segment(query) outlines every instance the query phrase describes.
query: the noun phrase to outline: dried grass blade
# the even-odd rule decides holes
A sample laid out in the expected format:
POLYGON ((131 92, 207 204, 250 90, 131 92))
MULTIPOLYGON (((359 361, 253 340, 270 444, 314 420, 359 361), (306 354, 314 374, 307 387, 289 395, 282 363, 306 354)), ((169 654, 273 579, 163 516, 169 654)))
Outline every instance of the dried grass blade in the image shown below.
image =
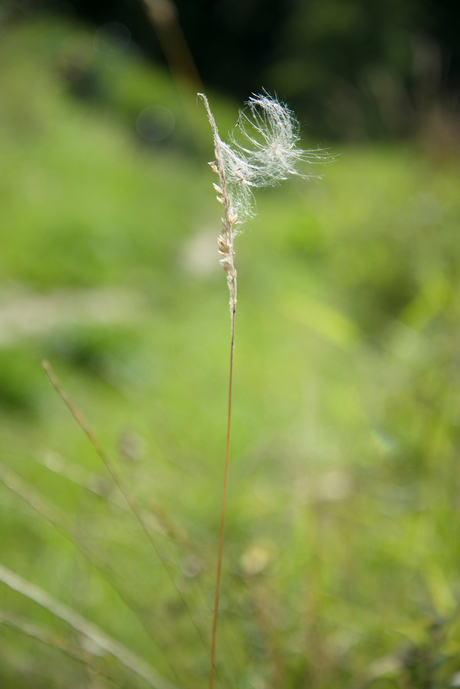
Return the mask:
MULTIPOLYGON (((27 619, 0 610, 0 625, 2 625, 38 641, 43 644, 59 651, 88 667, 90 666, 90 661, 94 658, 98 660, 100 655, 99 648, 96 656, 87 648, 83 650, 71 644, 65 639, 41 625, 34 623, 27 619)), ((98 667, 98 672, 115 683, 115 678, 110 675, 102 668, 98 667)))
POLYGON ((72 401, 56 377, 50 365, 46 360, 42 364, 51 384, 59 395, 68 408, 75 420, 87 436, 95 450, 105 465, 117 486, 123 495, 162 564, 176 592, 194 627, 196 632, 204 647, 207 649, 208 645, 191 612, 190 608, 174 578, 170 568, 159 550, 143 517, 141 510, 132 494, 128 489, 115 465, 103 449, 96 435, 87 421, 72 401))
POLYGON ((176 668, 168 660, 165 650, 152 631, 150 623, 145 613, 148 608, 146 601, 141 599, 142 606, 132 596, 130 592, 132 587, 129 582, 112 567, 101 554, 96 552, 84 542, 81 537, 72 530, 65 515, 54 506, 50 506, 36 490, 22 479, 13 471, 0 462, 0 481, 34 510, 62 535, 67 538, 88 561, 93 566, 98 570, 101 575, 119 596, 125 605, 134 612, 140 622, 164 656, 174 676, 178 679, 176 668), (123 589, 115 583, 116 578, 125 585, 123 589))
POLYGON ((98 646, 101 650, 115 657, 120 663, 145 680, 155 689, 177 689, 174 685, 158 674, 149 664, 123 645, 105 633, 96 625, 88 620, 68 606, 60 602, 38 586, 26 580, 0 563, 0 582, 36 603, 64 622, 98 646))

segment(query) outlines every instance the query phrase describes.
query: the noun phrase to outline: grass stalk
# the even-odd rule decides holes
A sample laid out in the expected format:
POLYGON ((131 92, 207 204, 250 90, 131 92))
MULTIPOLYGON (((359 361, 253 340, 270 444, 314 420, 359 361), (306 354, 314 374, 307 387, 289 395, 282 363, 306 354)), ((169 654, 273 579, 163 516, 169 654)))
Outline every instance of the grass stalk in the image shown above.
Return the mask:
POLYGON ((237 299, 237 273, 234 263, 234 239, 243 220, 251 215, 254 188, 271 186, 293 175, 297 175, 296 162, 306 159, 307 153, 297 148, 298 134, 298 123, 293 114, 285 105, 265 95, 252 97, 248 103, 251 116, 241 111, 237 123, 240 135, 239 141, 232 133, 230 146, 221 140, 216 123, 207 98, 203 93, 197 93, 205 107, 213 135, 215 159, 210 164, 212 171, 218 175, 219 183, 214 185, 217 200, 223 207, 221 232, 217 241, 221 264, 226 274, 230 297, 231 331, 231 348, 226 446, 221 521, 217 562, 217 571, 211 643, 211 653, 209 679, 209 689, 213 689, 215 667, 216 645, 227 498, 232 401, 234 352, 235 315, 237 299))
POLYGON ((211 645, 211 652, 209 682, 209 689, 213 689, 216 647, 217 630, 220 590, 222 568, 223 548, 228 487, 229 459, 231 430, 232 408, 233 378, 234 356, 235 328, 235 307, 231 312, 231 342, 229 384, 226 446, 225 459, 223 491, 221 520, 218 552, 216 581, 214 605, 211 645))
POLYGON ((205 106, 209 122, 213 133, 215 161, 210 164, 212 169, 219 176, 219 184, 214 184, 214 188, 217 193, 217 200, 222 204, 224 212, 222 219, 222 231, 218 238, 218 249, 221 256, 220 262, 226 273, 230 297, 231 333, 231 343, 227 424, 227 430, 221 520, 217 562, 216 582, 211 640, 211 649, 209 679, 209 689, 213 689, 215 669, 216 646, 223 550, 228 484, 229 454, 230 448, 231 422, 233 381, 235 317, 237 298, 237 273, 234 266, 234 257, 233 242, 235 234, 234 226, 237 221, 227 187, 226 170, 222 144, 214 118, 205 94, 198 94, 205 106))

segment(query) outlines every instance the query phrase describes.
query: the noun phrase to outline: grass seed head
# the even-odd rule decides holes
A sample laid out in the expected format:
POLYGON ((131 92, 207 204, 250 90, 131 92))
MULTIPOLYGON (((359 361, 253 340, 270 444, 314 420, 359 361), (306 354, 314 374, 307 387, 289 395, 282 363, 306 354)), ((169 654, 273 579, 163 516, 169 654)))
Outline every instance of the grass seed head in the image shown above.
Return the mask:
POLYGON ((212 169, 219 177, 219 184, 213 184, 217 194, 216 199, 224 206, 224 216, 222 220, 222 231, 218 240, 219 252, 223 257, 220 262, 227 274, 231 294, 230 303, 231 311, 236 305, 236 271, 234 267, 233 240, 242 221, 253 214, 255 188, 273 186, 293 175, 304 177, 311 176, 297 170, 298 164, 308 162, 326 162, 321 151, 305 151, 298 147, 299 135, 299 124, 292 111, 283 103, 267 95, 253 95, 247 103, 248 109, 240 111, 237 126, 230 136, 230 143, 222 142, 206 96, 202 94, 198 94, 205 104, 214 139, 215 161, 210 163, 212 169))

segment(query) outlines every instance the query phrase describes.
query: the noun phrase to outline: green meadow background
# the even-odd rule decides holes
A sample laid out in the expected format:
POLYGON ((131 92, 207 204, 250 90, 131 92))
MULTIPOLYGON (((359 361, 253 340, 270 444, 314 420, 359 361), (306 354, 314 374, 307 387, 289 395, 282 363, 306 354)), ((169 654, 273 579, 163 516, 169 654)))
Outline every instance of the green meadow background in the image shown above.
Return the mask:
MULTIPOLYGON (((0 686, 9 689, 198 688, 207 682, 225 441, 230 327, 226 281, 217 256, 220 211, 212 187, 212 142, 203 106, 164 71, 131 52, 109 54, 95 50, 92 32, 80 26, 47 18, 13 25, 2 33, 0 48, 0 215, 0 686), (86 418, 138 504, 154 544, 146 537, 91 443, 50 384, 41 363, 48 360, 74 404, 86 418), (147 142, 135 131, 138 114, 151 105, 170 136, 147 142), (105 646, 89 624, 97 625, 112 642, 105 646)), ((239 295, 236 328, 233 435, 218 647, 218 687, 252 689, 397 687, 403 689, 460 686, 460 460, 460 166, 457 146, 432 132, 408 141, 333 143, 334 162, 306 170, 319 177, 308 180, 297 178, 257 196, 257 214, 236 242, 239 295)), ((240 104, 206 91, 223 137, 235 125, 240 104)), ((302 146, 315 148, 319 142, 305 137, 302 146)))

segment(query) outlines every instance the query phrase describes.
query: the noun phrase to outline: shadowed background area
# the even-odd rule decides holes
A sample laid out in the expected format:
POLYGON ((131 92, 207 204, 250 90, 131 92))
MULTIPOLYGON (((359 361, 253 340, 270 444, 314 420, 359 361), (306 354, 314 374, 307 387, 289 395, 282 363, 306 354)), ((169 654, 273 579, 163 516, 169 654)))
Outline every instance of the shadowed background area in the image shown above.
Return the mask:
POLYGON ((459 4, 454 0, 400 0, 383 4, 377 0, 249 0, 244 2, 225 0, 177 0, 124 0, 74 1, 44 0, 40 2, 9 3, 11 14, 45 13, 80 20, 112 36, 120 51, 135 47, 149 60, 179 72, 184 79, 193 82, 199 74, 204 83, 232 96, 240 103, 263 88, 285 97, 308 124, 308 130, 323 137, 353 139, 399 137, 414 134, 423 126, 435 127, 435 117, 458 115, 458 94, 460 77, 459 4))
POLYGON ((176 2, 151 0, 144 5, 133 2, 2 2, 0 28, 0 194, 2 223, 0 265, 0 683, 2 689, 202 687, 207 677, 225 440, 229 342, 228 292, 217 255, 220 210, 212 186, 212 136, 196 90, 205 90, 224 140, 246 98, 264 88, 288 102, 300 119, 303 148, 327 147, 335 162, 304 168, 314 179, 297 178, 257 196, 257 214, 236 242, 239 295, 236 344, 234 418, 216 682, 220 687, 339 689, 389 685, 403 689, 460 685, 458 446, 460 423, 459 311, 460 217, 458 4, 453 2, 176 2), (47 359, 102 443, 102 459, 45 375, 41 361, 47 359), (103 459, 122 477, 120 490, 103 459))

